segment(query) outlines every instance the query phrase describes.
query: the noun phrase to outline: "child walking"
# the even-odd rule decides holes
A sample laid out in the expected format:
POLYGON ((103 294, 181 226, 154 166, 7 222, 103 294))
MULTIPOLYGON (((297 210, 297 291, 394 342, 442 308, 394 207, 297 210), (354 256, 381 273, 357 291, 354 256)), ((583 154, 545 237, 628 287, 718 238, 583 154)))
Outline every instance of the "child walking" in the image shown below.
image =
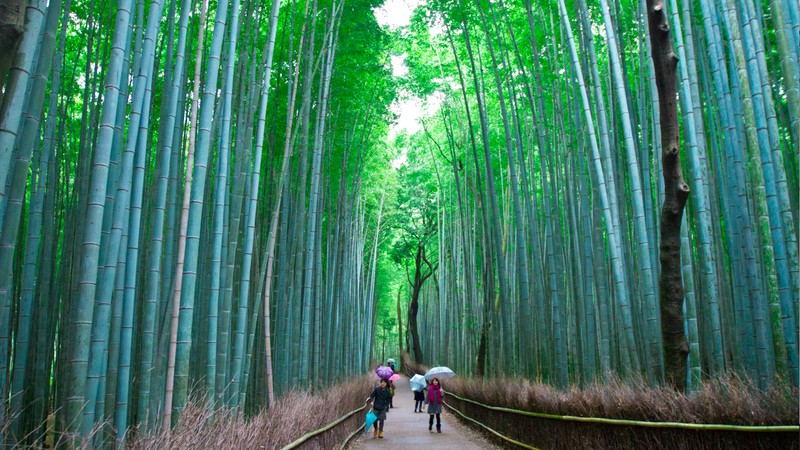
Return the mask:
POLYGON ((431 384, 428 389, 427 397, 429 420, 429 431, 432 431, 434 420, 434 414, 436 419, 436 425, 437 433, 441 433, 441 419, 440 417, 442 410, 443 393, 441 389, 439 378, 433 378, 431 384))
POLYGON ((425 394, 422 389, 419 391, 414 391, 415 408, 414 412, 417 413, 417 412, 422 413, 423 411, 423 403, 425 399, 425 394))
POLYGON ((373 411, 377 417, 374 427, 373 437, 383 438, 383 434, 382 434, 387 411, 391 397, 388 380, 384 379, 380 379, 380 386, 375 388, 367 401, 372 407, 373 411))

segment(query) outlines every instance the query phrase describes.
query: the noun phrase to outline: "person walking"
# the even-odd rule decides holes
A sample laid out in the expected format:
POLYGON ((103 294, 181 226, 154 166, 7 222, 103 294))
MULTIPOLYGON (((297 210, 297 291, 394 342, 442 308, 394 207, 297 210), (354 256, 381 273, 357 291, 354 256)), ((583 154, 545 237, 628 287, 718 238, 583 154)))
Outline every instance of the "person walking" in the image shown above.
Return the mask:
POLYGON ((367 401, 372 407, 373 411, 377 417, 374 427, 373 437, 383 438, 384 421, 386 420, 386 415, 391 397, 388 379, 380 379, 380 385, 374 389, 367 401))
POLYGON ((425 399, 425 394, 422 389, 418 391, 414 391, 415 408, 414 412, 417 413, 417 412, 422 413, 423 411, 423 403, 425 399))
POLYGON ((395 387, 393 382, 391 379, 388 381, 389 385, 390 396, 389 401, 389 408, 394 408, 393 403, 393 398, 395 394, 395 387))
POLYGON ((443 395, 440 384, 440 380, 437 378, 433 378, 431 384, 428 388, 426 403, 428 404, 429 424, 429 431, 432 431, 435 415, 437 433, 441 433, 441 418, 443 395))

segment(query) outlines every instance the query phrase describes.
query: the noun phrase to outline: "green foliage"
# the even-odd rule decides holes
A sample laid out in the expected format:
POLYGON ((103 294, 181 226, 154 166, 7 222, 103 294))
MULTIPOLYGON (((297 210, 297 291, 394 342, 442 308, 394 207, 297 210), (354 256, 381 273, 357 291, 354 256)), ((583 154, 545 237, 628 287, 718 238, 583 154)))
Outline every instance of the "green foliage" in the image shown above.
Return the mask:
MULTIPOLYGON (((419 324, 425 355, 453 363, 458 372, 515 373, 554 382, 554 367, 568 367, 570 384, 610 370, 626 373, 625 353, 642 351, 655 322, 633 301, 634 340, 621 343, 620 298, 646 298, 639 268, 644 257, 657 264, 660 149, 655 93, 640 2, 611 2, 611 20, 619 38, 621 83, 614 81, 603 15, 597 1, 565 1, 566 17, 559 15, 556 1, 429 0, 412 12, 410 25, 389 31, 373 15, 382 0, 281 0, 271 85, 261 87, 268 42, 270 2, 242 2, 238 45, 209 57, 210 43, 223 2, 211 0, 205 26, 200 26, 200 2, 187 2, 185 58, 179 97, 170 104, 168 78, 176 62, 181 2, 168 2, 157 28, 150 103, 129 92, 142 67, 142 36, 152 4, 133 2, 130 30, 124 29, 122 74, 109 70, 119 3, 72 0, 66 22, 61 80, 51 127, 41 126, 36 142, 53 142, 55 168, 37 197, 42 145, 36 144, 22 203, 23 217, 4 246, 14 267, 0 267, 0 273, 14 273, 9 290, 0 285, 2 318, 0 384, 6 401, 20 393, 8 389, 13 355, 22 355, 20 323, 33 322, 30 356, 36 363, 36 398, 54 400, 31 409, 45 418, 51 405, 64 424, 67 349, 84 347, 73 339, 77 291, 96 280, 81 280, 82 233, 89 225, 102 229, 97 242, 86 243, 104 259, 88 262, 126 274, 128 244, 112 255, 111 234, 137 237, 119 229, 130 223, 127 209, 112 231, 112 210, 131 194, 118 175, 124 142, 134 134, 131 111, 150 111, 143 185, 132 194, 142 199, 141 232, 138 275, 109 298, 84 299, 80 313, 92 315, 91 302, 119 305, 124 287, 135 294, 134 304, 143 305, 144 279, 152 274, 153 323, 152 387, 130 415, 132 426, 163 406, 172 294, 176 274, 181 207, 188 167, 192 90, 218 78, 198 108, 208 116, 202 132, 210 157, 194 182, 207 188, 193 194, 192 247, 187 266, 197 283, 195 321, 184 321, 183 346, 194 345, 183 386, 205 383, 207 328, 207 295, 213 279, 219 287, 219 343, 232 323, 244 324, 248 338, 242 394, 248 412, 263 407, 266 347, 261 302, 266 257, 273 257, 270 333, 277 393, 302 384, 332 382, 365 368, 369 358, 397 356, 398 337, 407 335, 411 272, 421 246, 435 274, 419 291, 419 324), (418 132, 392 131, 397 99, 418 99, 429 108, 418 132), (108 195, 93 201, 94 219, 86 224, 87 203, 97 154, 110 153, 108 195), (313 154, 321 155, 318 240, 309 239, 310 169, 313 154), (269 90, 259 185, 252 191, 261 89, 269 90), (217 192, 219 146, 225 140, 231 144, 230 186, 217 192), (634 210, 629 162, 639 157, 646 209, 634 210), (264 252, 279 192, 283 192, 274 255, 264 252), (593 161, 587 119, 607 141, 607 154, 593 161), (120 83, 119 112, 103 110, 106 86, 120 83), (227 72, 209 68, 234 63, 230 109, 221 93, 227 72), (329 44, 335 44, 330 91, 321 97, 329 44), (606 215, 602 206, 599 175, 619 203, 606 215), (300 323, 312 328, 314 353, 299 348, 300 323), (629 122, 638 155, 622 152, 624 121, 629 122), (570 62, 564 19, 572 26, 579 61, 570 62), (247 214, 254 218, 252 246, 243 249, 247 214), (645 244, 632 225, 644 215, 649 220, 645 244), (392 57, 404 59, 408 75, 393 77, 392 57), (576 81, 577 66, 585 73, 587 110, 576 81), (164 122, 176 122, 174 142, 164 142, 164 122), (158 171, 163 155, 172 156, 169 178, 158 171), (25 239, 42 222, 39 249, 25 239), (284 161, 288 166, 287 189, 277 185, 284 161), (500 275, 508 276, 508 299, 501 298, 500 275), (255 212, 247 212, 251 192, 260 193, 255 212), (510 160, 527 181, 511 180, 510 160), (527 263, 530 286, 522 284, 522 261, 527 263), (201 52, 198 86, 193 74, 197 53, 201 52), (22 283, 23 264, 37 275, 22 283), (596 59, 589 58, 588 42, 595 44, 596 59), (216 239, 222 257, 208 250, 216 239), (625 97, 630 115, 614 99, 625 97), (156 202, 157 185, 168 200, 156 202), (451 354, 435 354, 440 342, 451 354), (160 262, 144 269, 149 255, 160 262), (221 217, 223 234, 211 223, 221 217), (501 97, 509 114, 504 122, 501 97)), ((797 102, 790 84, 797 57, 786 50, 792 29, 775 28, 778 1, 758 2, 759 18, 743 3, 724 0, 722 7, 704 0, 686 4, 687 10, 670 18, 695 27, 684 39, 692 63, 693 99, 697 148, 681 148, 682 157, 704 158, 708 171, 684 166, 693 184, 703 183, 709 199, 700 203, 694 187, 688 203, 689 246, 683 274, 694 277, 695 297, 701 300, 718 291, 721 321, 712 321, 708 302, 697 302, 697 347, 706 360, 714 350, 720 366, 768 381, 784 346, 796 348, 797 278, 796 243, 797 191, 797 102), (703 241, 718 242, 715 263, 702 264, 703 241), (756 110, 757 125, 740 123, 742 108, 756 110), (702 213, 713 218, 708 228, 698 225, 702 213), (781 303, 763 287, 779 287, 781 303), (721 346, 710 342, 712 332, 725 338, 721 346), (786 238, 765 245, 772 232, 786 238)), ((113 381, 121 367, 112 359, 93 362, 102 369, 97 421, 108 420, 118 409, 113 381)), ((131 315, 134 365, 142 358, 142 306, 131 315)), ((231 355, 222 343, 217 364, 217 392, 229 384, 231 355)), ((93 315, 81 328, 95 323, 114 339, 121 334, 93 315)), ((144 377, 131 366, 132 394, 144 377)), ((38 425, 28 414, 19 429, 31 431, 38 425)), ((682 134, 691 129, 682 110, 682 134)), ((228 403, 233 395, 227 389, 218 401, 228 403)), ((708 373, 705 360, 696 371, 708 373)))
POLYGON ((399 29, 395 32, 397 36, 397 53, 405 56, 405 62, 409 70, 409 76, 403 79, 403 88, 419 98, 425 98, 439 89, 444 82, 439 52, 432 46, 431 27, 435 21, 436 17, 431 10, 423 5, 415 9, 412 15, 410 26, 399 29))

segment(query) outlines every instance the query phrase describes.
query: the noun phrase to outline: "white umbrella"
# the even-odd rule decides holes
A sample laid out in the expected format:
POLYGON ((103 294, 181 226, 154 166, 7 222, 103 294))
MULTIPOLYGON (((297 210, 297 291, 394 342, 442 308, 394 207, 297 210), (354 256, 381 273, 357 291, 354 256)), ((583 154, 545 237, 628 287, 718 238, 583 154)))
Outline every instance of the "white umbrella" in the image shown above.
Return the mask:
POLYGON ((387 358, 387 363, 394 363, 396 362, 395 359, 391 358, 389 358, 388 360, 387 358))
POLYGON ((409 381, 411 389, 414 391, 422 391, 426 386, 425 377, 416 373, 409 381))
POLYGON ((433 378, 447 378, 455 376, 455 374, 450 368, 443 366, 439 366, 432 368, 426 372, 424 377, 426 380, 430 380, 433 378))

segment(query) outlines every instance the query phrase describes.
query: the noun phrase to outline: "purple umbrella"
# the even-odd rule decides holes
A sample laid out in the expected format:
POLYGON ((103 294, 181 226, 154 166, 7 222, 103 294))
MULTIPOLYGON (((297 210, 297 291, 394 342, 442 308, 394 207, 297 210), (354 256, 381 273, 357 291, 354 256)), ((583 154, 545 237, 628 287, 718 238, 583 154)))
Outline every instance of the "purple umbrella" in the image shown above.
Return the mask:
POLYGON ((390 367, 384 366, 379 366, 376 370, 376 374, 377 374, 379 378, 387 379, 392 376, 394 372, 390 367))

